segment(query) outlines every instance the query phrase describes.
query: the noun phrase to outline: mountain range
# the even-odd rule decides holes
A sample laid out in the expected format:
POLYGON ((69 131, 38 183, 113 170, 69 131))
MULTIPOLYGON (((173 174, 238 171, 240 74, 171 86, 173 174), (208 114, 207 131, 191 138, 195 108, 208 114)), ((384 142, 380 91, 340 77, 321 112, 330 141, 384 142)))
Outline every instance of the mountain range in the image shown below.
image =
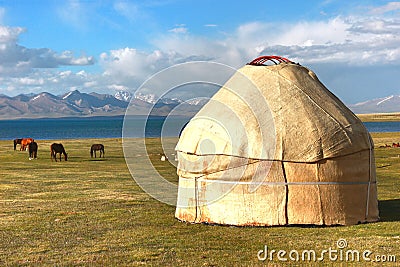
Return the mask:
MULTIPOLYGON (((121 115, 125 114, 126 109, 130 103, 129 115, 148 115, 148 111, 152 109, 151 115, 165 116, 169 114, 192 116, 209 100, 205 98, 197 98, 189 101, 185 101, 175 98, 165 98, 158 100, 156 96, 151 94, 147 95, 140 94, 133 96, 128 91, 121 91, 114 94, 116 95, 92 93, 82 93, 77 90, 60 95, 55 95, 45 92, 27 95, 23 94, 17 96, 11 97, 4 95, 0 95, 0 119, 34 118, 49 117, 68 117, 91 116, 106 116, 121 115)), ((400 95, 394 95, 383 98, 379 98, 347 106, 356 114, 371 113, 379 113, 400 112, 400 95)))
POLYGON ((77 90, 60 95, 54 95, 48 92, 44 92, 37 94, 23 94, 12 97, 4 95, 0 95, 0 119, 37 118, 49 117, 47 118, 68 117, 91 116, 108 116, 121 115, 125 114, 126 109, 130 103, 131 105, 129 110, 131 115, 147 115, 149 110, 152 109, 151 115, 166 116, 172 111, 174 114, 192 116, 198 111, 205 102, 203 101, 185 102, 178 99, 172 99, 166 98, 156 101, 157 98, 153 95, 139 95, 134 97, 128 92, 124 91, 118 92, 114 95, 93 93, 82 93, 77 90))
POLYGON ((392 95, 387 97, 374 99, 348 106, 353 112, 357 114, 376 113, 385 113, 400 112, 400 95, 392 95))

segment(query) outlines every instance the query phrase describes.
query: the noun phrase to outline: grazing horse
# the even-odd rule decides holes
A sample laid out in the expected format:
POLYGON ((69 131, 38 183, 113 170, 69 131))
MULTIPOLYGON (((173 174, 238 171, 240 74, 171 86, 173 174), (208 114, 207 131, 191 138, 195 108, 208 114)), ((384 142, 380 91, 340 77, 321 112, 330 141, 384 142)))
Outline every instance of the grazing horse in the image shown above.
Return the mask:
POLYGON ((395 143, 392 144, 392 147, 398 147, 396 148, 400 147, 400 143, 398 142, 397 144, 395 143))
POLYGON ((95 159, 96 157, 96 151, 100 151, 100 159, 102 156, 102 154, 104 159, 104 145, 102 144, 93 144, 91 147, 90 152, 92 159, 93 157, 93 152, 94 154, 95 159))
POLYGON ((17 144, 21 144, 22 138, 18 138, 20 139, 15 139, 13 140, 14 146, 14 150, 16 150, 16 148, 17 144))
POLYGON ((66 153, 64 148, 62 144, 58 143, 54 143, 50 146, 51 154, 51 159, 53 162, 53 158, 57 163, 57 159, 56 155, 59 154, 60 154, 60 162, 61 160, 61 154, 64 154, 64 158, 66 162, 67 160, 67 153, 66 153))
POLYGON ((382 148, 386 148, 391 147, 390 145, 386 144, 383 146, 384 145, 378 147, 382 148))
POLYGON ((34 141, 30 143, 29 143, 28 147, 29 153, 29 160, 36 159, 37 159, 37 154, 38 146, 36 142, 34 141))
POLYGON ((29 144, 35 140, 32 138, 23 138, 21 141, 20 151, 23 150, 27 150, 29 144))

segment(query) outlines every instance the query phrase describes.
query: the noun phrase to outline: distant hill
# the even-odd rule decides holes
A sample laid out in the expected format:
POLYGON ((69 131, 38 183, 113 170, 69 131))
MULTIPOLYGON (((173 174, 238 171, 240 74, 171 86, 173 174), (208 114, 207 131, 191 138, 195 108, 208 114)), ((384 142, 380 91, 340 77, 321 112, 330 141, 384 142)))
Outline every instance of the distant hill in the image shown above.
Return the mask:
POLYGON ((119 100, 112 96, 108 95, 102 95, 98 94, 94 95, 83 93, 76 90, 60 96, 56 96, 47 92, 31 95, 19 95, 14 97, 0 96, 0 119, 26 118, 53 117, 79 116, 98 115, 115 115, 123 113, 129 102, 119 100))
POLYGON ((207 101, 198 101, 186 102, 176 99, 171 99, 167 98, 156 101, 155 95, 139 95, 134 97, 128 92, 124 91, 118 92, 114 95, 93 93, 87 94, 75 90, 58 96, 45 92, 27 95, 23 94, 17 96, 11 97, 1 94, 0 97, 0 119, 34 118, 51 117, 69 117, 92 116, 105 116, 124 115, 129 104, 131 105, 129 110, 131 115, 147 115, 149 110, 152 108, 151 115, 169 115, 171 112, 175 115, 182 115, 193 116, 207 101))
MULTIPOLYGON (((107 116, 124 115, 129 104, 130 105, 129 112, 132 115, 147 115, 151 108, 151 115, 165 116, 170 114, 192 116, 198 112, 202 106, 208 102, 208 98, 198 98, 186 101, 175 98, 166 98, 158 99, 154 94, 139 94, 132 96, 129 92, 125 91, 116 92, 115 95, 94 93, 83 93, 76 90, 58 96, 45 92, 37 94, 23 94, 12 97, 0 94, 0 119, 34 118, 53 117, 107 116)), ((400 112, 400 95, 394 95, 386 97, 371 100, 347 106, 356 114, 400 112)))
POLYGON ((385 113, 400 112, 400 95, 392 95, 387 97, 370 100, 351 105, 349 105, 349 107, 353 112, 357 114, 378 113, 385 113))

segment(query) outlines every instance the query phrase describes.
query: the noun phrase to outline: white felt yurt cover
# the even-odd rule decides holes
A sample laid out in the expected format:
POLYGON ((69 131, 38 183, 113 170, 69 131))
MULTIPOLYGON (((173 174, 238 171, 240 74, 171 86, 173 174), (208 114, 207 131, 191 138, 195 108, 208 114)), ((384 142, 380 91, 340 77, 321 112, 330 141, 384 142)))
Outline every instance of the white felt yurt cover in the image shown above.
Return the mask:
POLYGON ((177 145, 179 185, 176 217, 182 221, 240 225, 284 225, 288 224, 345 225, 378 220, 378 211, 375 166, 373 144, 368 132, 360 120, 335 96, 322 84, 311 70, 282 58, 272 57, 276 65, 262 65, 259 58, 239 69, 194 117, 184 129, 177 145))

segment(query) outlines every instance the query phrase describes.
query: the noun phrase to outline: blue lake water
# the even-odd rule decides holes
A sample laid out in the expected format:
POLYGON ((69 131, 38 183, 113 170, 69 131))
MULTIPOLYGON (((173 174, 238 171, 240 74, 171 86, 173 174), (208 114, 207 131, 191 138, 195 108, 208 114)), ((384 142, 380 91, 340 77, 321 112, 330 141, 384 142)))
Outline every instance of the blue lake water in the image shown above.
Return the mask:
POLYGON ((125 122, 125 133, 124 137, 149 137, 170 136, 178 136, 181 129, 190 119, 186 117, 174 117, 170 118, 160 117, 132 116, 124 120, 124 116, 114 116, 112 117, 69 118, 26 119, 10 120, 0 120, 0 140, 9 140, 17 138, 30 137, 39 140, 68 139, 91 138, 121 138, 123 125, 125 122))
MULTIPOLYGON (((25 137, 31 137, 40 140, 67 139, 88 138, 121 138, 123 125, 125 123, 124 137, 148 137, 171 136, 178 136, 181 130, 190 118, 186 117, 160 117, 132 116, 124 120, 124 116, 115 116, 113 117, 70 118, 43 119, 0 120, 0 140, 8 140, 25 137)), ((400 132, 400 121, 394 122, 366 122, 365 125, 370 132, 400 132)))

